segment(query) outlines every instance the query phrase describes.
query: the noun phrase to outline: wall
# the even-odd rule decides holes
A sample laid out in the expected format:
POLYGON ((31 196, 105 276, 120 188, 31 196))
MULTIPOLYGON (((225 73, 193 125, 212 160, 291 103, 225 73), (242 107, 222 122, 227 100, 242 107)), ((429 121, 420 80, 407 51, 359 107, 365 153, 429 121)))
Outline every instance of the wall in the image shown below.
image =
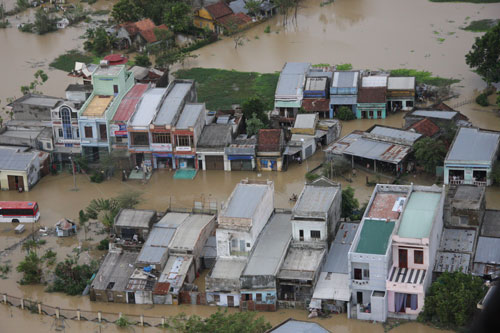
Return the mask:
POLYGON ((206 295, 207 299, 207 303, 210 304, 214 304, 218 306, 223 306, 227 307, 228 306, 228 302, 227 300, 228 296, 233 296, 234 302, 234 307, 239 307, 240 303, 240 294, 238 293, 232 293, 214 292, 210 292, 206 295), (220 298, 219 302, 215 302, 213 296, 218 294, 220 298))
POLYGON ((371 119, 379 119, 378 114, 377 116, 377 111, 381 111, 381 115, 380 119, 385 119, 386 115, 386 107, 385 103, 358 103, 357 106, 356 112, 356 116, 358 119, 362 119, 362 112, 366 110, 367 116, 368 118, 369 116, 369 112, 373 110, 373 118, 371 119))
POLYGON ((252 249, 254 245, 255 240, 249 232, 226 229, 218 228, 216 230, 217 252, 217 257, 242 256, 249 256, 252 249), (232 239, 237 239, 237 248, 232 248, 232 239), (241 241, 244 241, 245 245, 245 251, 241 251, 240 244, 241 241), (247 246, 248 243, 251 246, 247 246))
POLYGON ((473 177, 473 170, 480 171, 486 171, 487 175, 487 186, 492 186, 491 173, 491 165, 476 165, 473 167, 469 167, 464 165, 463 167, 450 167, 449 165, 451 164, 455 166, 460 165, 461 163, 454 162, 449 164, 445 163, 444 170, 444 184, 449 185, 449 170, 464 170, 464 184, 468 184, 470 185, 474 184, 473 177))
POLYGON ((292 235, 294 240, 300 241, 300 230, 303 230, 304 234, 303 241, 308 242, 327 242, 328 236, 327 225, 325 221, 310 221, 296 220, 292 220, 292 235), (321 236, 319 239, 311 238, 310 230, 318 230, 321 232, 321 236))
MULTIPOLYGON (((2 190, 9 190, 8 176, 16 176, 23 177, 23 182, 25 185, 29 184, 27 176, 27 173, 24 171, 18 171, 0 170, 0 185, 2 190)), ((29 191, 29 186, 23 190, 28 191, 29 191)))
POLYGON ((260 171, 282 171, 283 164, 283 160, 282 157, 257 157, 257 169, 260 171), (275 161, 276 165, 276 166, 273 170, 271 167, 271 161, 275 161), (263 165, 262 161, 267 161, 267 168, 263 165))

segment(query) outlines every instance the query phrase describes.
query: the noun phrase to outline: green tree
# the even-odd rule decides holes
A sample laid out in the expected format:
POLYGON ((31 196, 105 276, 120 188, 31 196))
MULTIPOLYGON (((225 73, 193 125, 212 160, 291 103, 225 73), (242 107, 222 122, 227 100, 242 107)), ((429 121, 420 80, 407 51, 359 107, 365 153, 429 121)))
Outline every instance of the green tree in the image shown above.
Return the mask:
POLYGON ((177 2, 167 2, 165 6, 164 17, 164 21, 167 26, 176 32, 186 32, 192 24, 192 10, 190 6, 184 2, 181 1, 177 2))
POLYGON ((261 2, 256 0, 247 0, 245 3, 245 7, 248 11, 248 14, 252 16, 255 16, 259 14, 260 10, 260 6, 261 2))
POLYGON ((476 38, 471 50, 466 56, 466 63, 480 75, 482 76, 485 81, 489 84, 500 81, 500 22, 482 36, 476 38))
POLYGON ((51 17, 50 16, 43 8, 41 8, 36 11, 34 25, 37 33, 41 35, 49 32, 57 30, 56 20, 51 17))
POLYGON ((89 218, 82 209, 79 212, 79 224, 84 230, 84 240, 87 240, 87 231, 88 227, 87 223, 89 220, 89 218))
POLYGON ((429 138, 424 138, 414 143, 414 152, 417 163, 424 167, 424 170, 429 173, 435 173, 435 168, 438 166, 443 165, 444 161, 447 151, 446 147, 442 141, 429 138))
POLYGON ((132 191, 124 193, 116 197, 108 199, 93 199, 87 207, 85 213, 89 219, 99 219, 104 226, 109 229, 113 226, 114 219, 121 209, 133 208, 139 204, 141 200, 141 193, 132 191))
POLYGON ((420 321, 430 321, 434 323, 449 326, 457 326, 461 327, 467 325, 472 319, 478 301, 485 295, 486 289, 481 278, 457 271, 452 273, 445 272, 431 285, 430 289, 425 298, 424 308, 419 317, 420 321))
POLYGON ((68 258, 63 262, 59 262, 56 267, 54 273, 55 275, 55 279, 49 291, 64 292, 70 295, 78 295, 82 293, 89 281, 95 271, 97 270, 98 266, 94 260, 90 265, 84 264, 78 266, 76 258, 68 258))
POLYGON ((246 123, 246 131, 248 136, 251 136, 256 134, 260 131, 258 130, 265 128, 265 126, 263 122, 259 119, 255 113, 253 115, 252 113, 252 118, 248 119, 246 123))
POLYGON ((119 0, 113 7, 111 14, 113 18, 117 23, 130 22, 135 22, 139 20, 144 16, 144 12, 143 7, 139 6, 137 2, 133 0, 119 0))
POLYGON ((150 67, 152 64, 150 60, 148 55, 144 53, 143 53, 136 55, 134 62, 135 60, 135 65, 145 67, 150 67))
POLYGON ((26 9, 30 7, 30 3, 29 0, 17 0, 16 3, 17 8, 21 11, 26 9))
POLYGON ((23 273, 23 276, 20 281, 21 284, 36 284, 40 283, 43 275, 41 264, 42 262, 36 253, 31 250, 26 257, 19 264, 16 268, 18 272, 23 273))
POLYGON ((21 88, 20 89, 24 96, 25 95, 29 93, 37 94, 41 94, 41 92, 36 90, 38 89, 36 88, 44 84, 48 79, 48 75, 42 70, 39 70, 35 72, 34 77, 35 78, 29 85, 25 86, 21 86, 21 88))
POLYGON ((266 113, 265 112, 265 105, 261 98, 257 97, 251 97, 242 103, 242 110, 244 115, 246 119, 251 119, 255 113, 257 118, 261 120, 264 125, 267 125, 268 121, 268 118, 266 113))
POLYGON ((44 240, 29 239, 25 241, 22 246, 22 250, 26 251, 29 255, 30 252, 34 252, 36 254, 38 249, 47 242, 44 240))
POLYGON ((336 113, 336 117, 341 120, 353 120, 356 118, 353 112, 350 108, 345 106, 340 106, 342 107, 339 107, 336 113))
POLYGON ((359 208, 359 204, 358 200, 354 197, 355 190, 351 187, 349 186, 343 190, 342 191, 342 211, 341 216, 345 218, 350 217, 353 213, 353 212, 359 208))
POLYGON ((99 27, 94 30, 89 29, 86 33, 87 39, 84 43, 84 49, 93 53, 98 56, 101 56, 107 52, 111 49, 115 40, 115 37, 108 35, 106 31, 103 27, 99 27))

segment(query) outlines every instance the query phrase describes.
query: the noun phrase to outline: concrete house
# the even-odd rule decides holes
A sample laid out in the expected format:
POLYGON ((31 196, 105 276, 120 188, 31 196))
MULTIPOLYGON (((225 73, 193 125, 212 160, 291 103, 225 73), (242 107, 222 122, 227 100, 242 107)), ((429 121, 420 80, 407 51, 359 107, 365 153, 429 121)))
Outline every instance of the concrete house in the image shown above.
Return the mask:
POLYGON ((199 164, 203 170, 218 170, 231 171, 231 163, 228 157, 225 153, 225 148, 231 144, 232 140, 232 125, 228 124, 210 124, 205 126, 198 141, 196 151, 199 163, 199 164))
POLYGON ((413 319, 423 310, 425 294, 432 281, 432 271, 434 267, 436 255, 440 243, 443 226, 443 210, 445 193, 444 188, 424 186, 414 186, 404 209, 402 217, 392 237, 392 248, 393 264, 388 276, 386 284, 389 317, 413 319))
POLYGON ((306 75, 311 67, 311 63, 287 62, 284 66, 281 72, 276 89, 275 96, 275 109, 280 117, 285 118, 295 118, 296 115, 302 104, 306 75))
POLYGON ((498 251, 500 244, 500 238, 494 237, 484 237, 482 236, 478 238, 477 246, 474 258, 472 273, 474 275, 489 279, 497 279, 500 275, 500 252, 498 251))
POLYGON ((298 114, 295 120, 294 126, 291 130, 292 135, 287 147, 285 150, 285 154, 289 159, 296 160, 299 156, 301 160, 305 160, 314 154, 316 150, 316 129, 319 119, 317 114, 298 114))
POLYGON ((185 168, 198 169, 199 167, 196 152, 197 144, 200 136, 206 123, 205 121, 206 109, 204 103, 187 103, 184 107, 175 125, 172 129, 173 141, 175 144, 175 160, 176 168, 185 168))
POLYGON ((282 129, 260 129, 257 138, 257 149, 256 153, 257 161, 257 170, 262 171, 283 171, 284 169, 283 153, 284 149, 284 135, 282 129))
POLYGON ((393 112, 400 110, 408 111, 413 109, 415 101, 415 90, 416 84, 415 77, 389 77, 387 83, 387 109, 393 112))
POLYGON ((26 120, 47 121, 51 121, 51 110, 58 104, 63 101, 61 98, 43 95, 29 93, 23 96, 8 104, 7 107, 9 107, 13 113, 13 119, 18 120, 26 120))
POLYGON ((445 205, 449 207, 449 213, 446 220, 448 227, 474 228, 478 233, 482 222, 485 211, 486 203, 486 188, 472 185, 458 185, 458 186, 449 187, 445 205))
POLYGON ((444 162, 444 184, 456 185, 465 184, 480 186, 490 186, 492 182, 490 175, 493 165, 498 158, 500 139, 500 132, 489 131, 476 128, 471 128, 461 127, 458 131, 449 150, 444 162))
POLYGON ((440 246, 436 255, 435 264, 433 272, 435 277, 439 276, 442 272, 451 272, 460 271, 466 274, 470 273, 473 261, 472 260, 475 248, 477 231, 473 229, 453 228, 444 228, 442 234, 440 246))
POLYGON ((333 77, 332 84, 330 88, 330 110, 329 117, 333 118, 337 111, 341 106, 345 106, 350 108, 355 116, 357 113, 357 97, 358 91, 359 71, 335 71, 333 77))
POLYGON ((277 308, 277 292, 276 279, 291 240, 291 213, 282 212, 275 212, 261 233, 244 269, 240 278, 240 291, 241 295, 240 308, 244 310, 259 311, 275 311, 277 308))
POLYGON ((256 165, 255 150, 256 152, 256 144, 257 140, 255 136, 249 138, 244 134, 235 138, 233 142, 229 146, 224 149, 226 156, 230 164, 231 171, 251 171, 255 169, 256 165))
POLYGON ((4 126, 0 128, 0 145, 29 147, 35 149, 50 152, 54 152, 54 145, 52 125, 50 121, 26 120, 10 120, 2 125, 4 126))
POLYGON ((121 24, 117 27, 116 36, 118 40, 118 48, 121 49, 128 48, 132 46, 138 49, 142 48, 148 44, 152 44, 158 41, 154 30, 161 30, 168 31, 168 27, 164 24, 157 26, 154 23, 151 19, 144 19, 136 22, 129 22, 121 24))
POLYGON ((387 76, 377 75, 372 76, 364 76, 361 81, 361 86, 358 92, 356 115, 356 118, 361 119, 384 119, 386 116, 386 104, 387 82, 387 76))
POLYGON ((144 242, 148 237, 150 231, 153 224, 156 220, 156 211, 150 210, 126 209, 121 209, 114 221, 114 230, 117 237, 124 241, 144 242))
POLYGON ((185 284, 192 283, 196 277, 196 272, 194 263, 194 257, 191 255, 171 255, 169 258, 154 288, 153 295, 153 304, 171 304, 176 305, 180 304, 180 295, 179 295, 185 284))
POLYGON ((38 181, 40 177, 40 152, 36 151, 32 151, 26 152, 24 147, 0 146, 0 186, 1 190, 29 191, 38 181))
POLYGON ((220 1, 215 3, 205 6, 199 9, 195 10, 193 18, 193 23, 196 27, 203 28, 207 28, 217 34, 222 34, 224 30, 221 20, 234 14, 229 5, 222 1, 220 1))
POLYGON ((126 70, 124 65, 114 66, 101 65, 93 72, 92 76, 93 92, 79 111, 78 116, 79 128, 81 139, 82 154, 91 161, 98 161, 101 154, 108 154, 111 150, 111 143, 109 134, 110 130, 109 126, 122 99, 134 85, 134 78, 132 74, 126 70))

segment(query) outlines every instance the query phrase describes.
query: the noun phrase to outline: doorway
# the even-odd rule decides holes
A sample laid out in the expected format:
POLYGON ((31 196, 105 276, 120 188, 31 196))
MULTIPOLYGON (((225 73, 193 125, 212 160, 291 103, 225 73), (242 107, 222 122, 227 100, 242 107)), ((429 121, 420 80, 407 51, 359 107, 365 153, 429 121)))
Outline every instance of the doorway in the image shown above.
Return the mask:
POLYGON ((408 264, 407 251, 406 249, 400 249, 398 250, 399 262, 399 267, 402 268, 407 268, 408 264))
POLYGON ((227 297, 227 301, 228 307, 234 307, 234 296, 232 296, 228 295, 227 297))
POLYGON ((357 304, 363 304, 363 292, 357 292, 356 296, 357 304))
POLYGON ((14 176, 8 175, 8 182, 9 190, 16 190, 23 189, 24 191, 24 180, 22 176, 14 176))
POLYGON ((131 304, 135 304, 135 293, 133 292, 128 292, 128 303, 131 304))

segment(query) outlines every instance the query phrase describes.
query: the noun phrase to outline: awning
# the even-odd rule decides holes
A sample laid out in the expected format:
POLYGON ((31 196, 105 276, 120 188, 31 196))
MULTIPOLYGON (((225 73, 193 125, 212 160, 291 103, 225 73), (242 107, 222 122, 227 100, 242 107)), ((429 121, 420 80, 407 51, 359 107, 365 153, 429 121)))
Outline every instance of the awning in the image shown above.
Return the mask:
POLYGON ((292 147, 288 146, 285 148, 284 155, 294 155, 300 152, 301 152, 302 148, 300 147, 292 147))
POLYGON ((153 156, 156 157, 172 157, 172 154, 170 153, 153 153, 153 156))
POLYGON ((253 156, 251 155, 228 155, 228 160, 252 160, 253 158, 253 156))
POLYGON ((355 95, 331 95, 330 98, 330 104, 335 105, 352 105, 357 104, 357 96, 355 95))
POLYGON ((278 108, 300 108, 301 106, 301 101, 275 101, 275 107, 278 108))

